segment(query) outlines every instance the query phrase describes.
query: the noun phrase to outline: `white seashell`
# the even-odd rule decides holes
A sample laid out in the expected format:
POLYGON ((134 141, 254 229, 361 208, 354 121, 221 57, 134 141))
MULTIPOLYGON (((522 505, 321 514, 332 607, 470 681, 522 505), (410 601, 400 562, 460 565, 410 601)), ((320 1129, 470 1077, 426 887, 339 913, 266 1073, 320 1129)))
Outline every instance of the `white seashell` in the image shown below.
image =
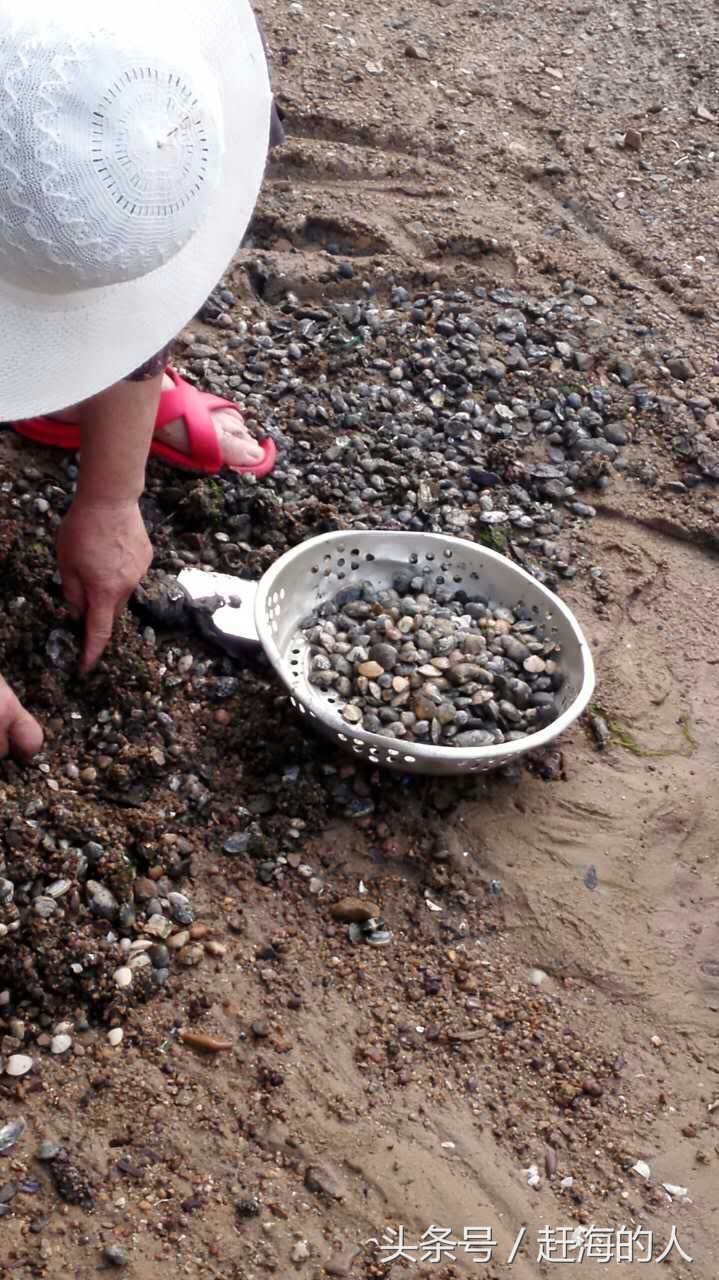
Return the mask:
POLYGON ((19 1054, 14 1054, 8 1060, 6 1066, 6 1074, 12 1077, 20 1077, 25 1075, 33 1068, 33 1059, 27 1055, 19 1054))

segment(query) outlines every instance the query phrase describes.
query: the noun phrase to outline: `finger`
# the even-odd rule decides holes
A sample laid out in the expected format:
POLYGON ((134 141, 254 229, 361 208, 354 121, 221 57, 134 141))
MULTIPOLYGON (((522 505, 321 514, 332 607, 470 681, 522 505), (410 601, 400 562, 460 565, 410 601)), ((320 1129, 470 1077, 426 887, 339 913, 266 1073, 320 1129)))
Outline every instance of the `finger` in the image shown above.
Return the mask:
POLYGON ((63 593, 70 615, 77 620, 84 616, 87 610, 87 601, 83 584, 79 578, 71 574, 65 574, 62 581, 63 593))
MULTIPOLYGON (((14 754, 26 759, 30 758, 38 753, 42 748, 44 737, 43 730, 39 724, 29 713, 22 709, 10 725, 8 731, 9 745, 14 754)), ((2 752, 2 743, 0 739, 0 755, 2 752)))
POLYGON ((103 599, 89 603, 86 615, 85 644, 81 668, 83 673, 89 672, 98 662, 111 638, 114 620, 114 600, 103 599))

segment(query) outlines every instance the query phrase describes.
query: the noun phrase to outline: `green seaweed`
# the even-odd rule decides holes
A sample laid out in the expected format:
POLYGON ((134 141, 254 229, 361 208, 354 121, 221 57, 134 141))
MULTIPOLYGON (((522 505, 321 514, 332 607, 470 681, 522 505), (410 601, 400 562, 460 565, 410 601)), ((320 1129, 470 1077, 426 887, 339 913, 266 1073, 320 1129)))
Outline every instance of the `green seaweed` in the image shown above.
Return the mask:
POLYGON ((500 529, 495 527, 480 527, 475 534, 475 540, 486 547, 498 552, 504 553, 506 549, 508 539, 508 535, 500 529))
POLYGON ((676 748, 661 750, 648 749, 641 746, 625 722, 602 706, 595 703, 590 708, 590 713, 601 717, 605 722, 609 731, 609 745, 617 746, 639 758, 658 758, 681 757, 687 758, 693 755, 697 749, 698 744, 692 733, 688 712, 682 712, 677 721, 683 741, 686 745, 681 744, 676 748))

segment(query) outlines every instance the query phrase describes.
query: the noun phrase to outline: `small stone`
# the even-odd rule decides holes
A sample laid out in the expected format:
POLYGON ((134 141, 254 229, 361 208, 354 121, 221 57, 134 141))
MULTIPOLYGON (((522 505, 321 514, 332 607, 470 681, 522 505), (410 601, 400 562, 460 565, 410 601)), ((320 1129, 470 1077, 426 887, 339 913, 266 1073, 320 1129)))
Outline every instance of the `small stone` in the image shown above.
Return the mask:
POLYGON ((128 1256, 127 1251, 119 1246, 112 1245, 106 1246, 103 1250, 103 1260, 111 1266, 118 1268, 125 1268, 128 1264, 128 1256))
POLYGON ((680 357, 668 360, 667 367, 672 377, 679 381, 685 382, 690 380, 693 375, 693 371, 687 359, 680 357))
POLYGON ((626 130, 622 142, 624 149, 631 150, 637 152, 641 150, 642 142, 642 134, 637 130, 631 128, 626 130))
POLYGON ((398 650, 391 644, 380 642, 372 646, 369 651, 369 655, 371 660, 381 667, 383 671, 392 671, 398 663, 398 650))
POLYGON ((291 1252, 291 1260, 295 1263, 301 1263, 307 1260, 310 1256, 310 1250, 307 1240, 301 1240, 294 1245, 291 1252))
POLYGON ((167 947, 172 951, 181 951, 190 941, 190 934, 189 930, 182 930, 175 934, 167 940, 167 947))
POLYGON ((255 1199, 244 1199, 237 1202, 236 1207, 236 1212, 239 1217, 248 1219, 260 1216, 262 1209, 262 1205, 255 1199))
POLYGON ((483 730, 468 730, 458 734, 453 738, 453 743, 458 747, 471 749, 489 746, 494 743, 494 736, 491 732, 483 730))
POLYGON ((503 651, 510 660, 517 662, 524 662, 529 656, 529 651, 526 645, 522 643, 513 636, 507 635, 501 637, 501 642, 503 651))
POLYGON ((163 939, 167 939, 172 932, 173 926, 172 922, 163 915, 159 914, 153 914, 144 927, 144 931, 152 937, 163 939))
POLYGON ((5 1069, 7 1075, 13 1077, 22 1077, 32 1070, 33 1066, 33 1059, 27 1055, 19 1054, 13 1054, 7 1061, 5 1069))
POLYGON ((54 1036, 51 1042, 51 1054, 58 1056, 64 1054, 72 1047, 72 1039, 70 1035, 66 1034, 60 1034, 54 1036))
POLYGON ((117 1027, 110 1030, 107 1035, 107 1039, 110 1046, 114 1048, 119 1046, 122 1042, 124 1037, 124 1032, 122 1028, 117 1027))
POLYGON ((49 885, 47 889, 47 896, 55 900, 60 899, 68 893, 72 886, 71 880, 65 879, 60 879, 49 885))
POLYGON ((324 1195, 332 1199, 342 1199, 343 1193, 339 1180, 333 1172, 324 1167, 314 1165, 307 1167, 305 1171, 304 1182, 307 1189, 314 1193, 324 1195))
POLYGON ((133 972, 128 966, 121 966, 114 972, 114 980, 117 987, 121 990, 126 990, 132 985, 133 979, 133 972))
POLYGON ((374 661, 369 661, 361 664, 358 668, 359 675, 365 676, 368 679, 375 680, 380 676, 384 674, 384 668, 374 661))
POLYGON ((138 877, 134 882, 133 887, 133 891, 136 901, 141 902, 150 900, 154 897, 156 890, 155 882, 147 877, 138 877))
POLYGON ((177 924, 184 925, 192 925, 194 918, 194 914, 191 903, 185 895, 171 891, 167 896, 173 919, 177 924))
POLYGON ((33 910, 41 919, 48 919, 57 911, 57 904, 54 899, 48 896, 38 896, 33 903, 33 910))
POLYGON ((112 893, 102 884, 93 880, 88 880, 86 886, 91 908, 96 915, 112 920, 116 917, 119 910, 119 904, 112 893))
POLYGON ((587 1076, 582 1082, 582 1092, 589 1096, 597 1098, 601 1097, 604 1091, 602 1087, 593 1076, 587 1076))
POLYGON ((169 967, 170 959, 170 954, 167 946, 160 942, 149 947, 148 954, 152 965, 156 968, 165 968, 169 967))
POLYGON ((342 708, 342 716, 345 721, 350 724, 358 724, 362 719, 362 712, 360 708, 352 704, 348 704, 342 708))
POLYGON ((44 1140, 40 1145, 38 1150, 37 1157, 40 1161, 47 1162, 54 1160, 60 1153, 61 1149, 59 1145, 49 1140, 44 1140))
POLYGON ((250 838, 249 832, 242 832, 231 836, 226 839, 223 845, 223 852, 229 855, 235 855, 244 853, 247 851, 250 838))
POLYGON ((545 661, 537 655, 531 655, 524 661, 523 666, 524 670, 531 674, 539 674, 545 671, 546 665, 545 661))
POLYGON ((329 912, 335 920, 345 923, 354 923, 361 924, 380 915, 380 910, 377 905, 365 899, 347 897, 333 904, 329 912))

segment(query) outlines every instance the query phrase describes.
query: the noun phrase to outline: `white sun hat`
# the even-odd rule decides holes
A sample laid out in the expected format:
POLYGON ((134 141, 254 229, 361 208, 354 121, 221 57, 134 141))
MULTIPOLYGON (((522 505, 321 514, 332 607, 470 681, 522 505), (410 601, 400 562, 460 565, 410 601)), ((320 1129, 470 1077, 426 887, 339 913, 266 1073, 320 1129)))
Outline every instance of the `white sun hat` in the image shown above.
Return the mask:
POLYGON ((99 392, 124 377, 161 349, 196 313, 229 264, 247 229, 262 181, 268 146, 271 94, 260 34, 247 0, 11 0, 0 0, 0 422, 57 411, 99 392))

